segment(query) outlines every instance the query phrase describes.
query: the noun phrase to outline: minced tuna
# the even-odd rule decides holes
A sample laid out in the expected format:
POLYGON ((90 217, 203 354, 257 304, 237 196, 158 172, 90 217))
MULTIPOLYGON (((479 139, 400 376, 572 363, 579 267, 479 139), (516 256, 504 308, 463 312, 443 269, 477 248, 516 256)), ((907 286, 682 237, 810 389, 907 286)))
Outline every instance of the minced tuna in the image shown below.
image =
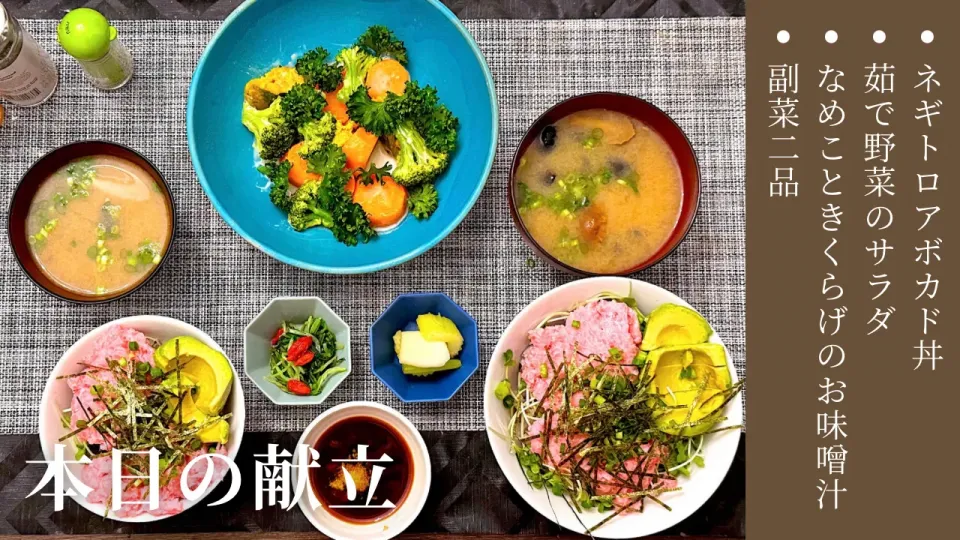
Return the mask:
MULTIPOLYGON (((108 361, 124 359, 132 365, 136 362, 154 365, 154 349, 146 335, 134 329, 121 325, 113 325, 96 338, 91 349, 78 363, 78 371, 85 374, 66 378, 66 382, 74 394, 71 407, 71 429, 76 430, 78 420, 94 418, 106 408, 90 390, 96 385, 106 387, 115 386, 117 381, 115 374, 107 369, 108 361)), ((185 498, 180 485, 183 468, 208 450, 202 448, 189 455, 180 467, 166 473, 161 480, 158 508, 151 509, 147 501, 149 490, 145 482, 134 484, 135 479, 123 479, 121 499, 124 503, 144 502, 141 504, 123 504, 116 514, 119 518, 133 517, 147 513, 157 516, 179 514, 183 509, 185 498)), ((77 432, 75 437, 78 442, 93 446, 98 455, 82 468, 79 479, 92 490, 85 498, 92 503, 111 505, 112 477, 112 455, 113 441, 106 439, 92 426, 77 432)), ((211 486, 216 485, 225 475, 230 466, 221 459, 213 458, 196 464, 190 471, 186 485, 195 490, 200 484, 210 462, 214 467, 211 486)), ((225 455, 225 448, 221 445, 210 450, 225 455)))
MULTIPOLYGON (((609 358, 612 350, 620 351, 623 364, 630 364, 638 352, 642 337, 639 320, 635 311, 622 302, 608 300, 592 302, 573 311, 563 325, 553 325, 529 331, 530 345, 521 356, 520 375, 530 389, 534 398, 541 401, 554 375, 555 369, 561 370, 564 363, 580 364, 592 357, 602 362, 609 358)), ((555 405, 556 400, 550 399, 547 406, 555 405)), ((579 396, 570 401, 576 406, 579 396)))
MULTIPOLYGON (((154 350, 148 339, 143 333, 131 328, 120 325, 115 325, 110 327, 95 340, 92 350, 79 362, 79 368, 88 373, 82 376, 71 377, 66 380, 74 395, 71 405, 71 430, 77 429, 77 421, 93 418, 105 409, 91 392, 91 387, 98 384, 111 385, 117 381, 110 371, 97 371, 98 368, 107 366, 107 359, 127 358, 153 365, 153 356, 154 350), (137 342, 137 351, 130 350, 130 342, 137 342)), ((110 441, 105 440, 96 429, 90 427, 79 432, 76 437, 79 441, 100 446, 102 450, 110 450, 112 446, 110 441)))
MULTIPOLYGON (((520 375, 536 401, 542 401, 544 410, 559 412, 563 404, 562 390, 551 384, 558 372, 562 373, 566 366, 581 366, 588 361, 598 365, 608 362, 612 354, 620 355, 620 364, 632 364, 639 351, 642 338, 639 318, 633 309, 622 302, 611 300, 602 300, 589 303, 572 311, 563 323, 534 329, 528 335, 530 346, 521 354, 520 375), (554 395, 546 395, 549 390, 554 395)), ((544 464, 568 472, 575 465, 588 472, 594 482, 596 495, 614 495, 614 504, 619 507, 628 506, 635 510, 639 509, 643 502, 618 495, 624 491, 623 482, 628 482, 642 489, 658 488, 671 489, 676 487, 676 479, 655 474, 668 455, 668 446, 657 444, 642 444, 639 449, 643 454, 643 459, 631 458, 623 460, 621 470, 607 471, 600 467, 593 471, 588 460, 564 459, 588 438, 584 433, 560 431, 558 427, 559 414, 548 413, 530 423, 526 433, 531 451, 540 456, 544 464), (551 426, 546 427, 546 419, 550 419, 551 426)), ((570 396, 570 407, 578 408, 584 393, 577 392, 570 396)), ((610 368, 619 372, 622 368, 610 368)))
MULTIPOLYGON (((168 476, 169 480, 160 487, 159 504, 156 509, 150 509, 148 501, 149 489, 145 486, 131 486, 132 480, 124 480, 123 485, 122 500, 124 504, 116 512, 116 516, 125 518, 134 517, 146 513, 157 516, 173 515, 182 512, 185 498, 180 485, 183 470, 186 464, 205 452, 201 450, 189 456, 185 464, 174 474, 168 476), (136 501, 144 501, 137 505, 136 501)), ((87 501, 111 506, 112 474, 112 457, 107 455, 95 459, 83 467, 79 479, 92 490, 87 496, 87 501)), ((210 485, 216 485, 225 475, 229 467, 221 458, 204 459, 190 469, 187 484, 190 489, 197 489, 205 475, 209 463, 213 463, 214 469, 210 485)), ((219 454, 225 454, 225 448, 221 446, 216 449, 219 454)))

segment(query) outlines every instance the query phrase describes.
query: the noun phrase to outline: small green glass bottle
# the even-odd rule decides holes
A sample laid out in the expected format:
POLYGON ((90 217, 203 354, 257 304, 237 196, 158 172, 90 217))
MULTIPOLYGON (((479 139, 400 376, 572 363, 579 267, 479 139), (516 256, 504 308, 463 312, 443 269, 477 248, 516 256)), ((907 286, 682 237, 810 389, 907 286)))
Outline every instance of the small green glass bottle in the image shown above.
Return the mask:
POLYGON ((117 38, 117 31, 101 13, 89 8, 78 8, 68 12, 59 23, 57 29, 58 41, 65 51, 79 62, 91 84, 103 90, 113 90, 124 86, 131 78, 134 72, 132 56, 129 51, 117 38))

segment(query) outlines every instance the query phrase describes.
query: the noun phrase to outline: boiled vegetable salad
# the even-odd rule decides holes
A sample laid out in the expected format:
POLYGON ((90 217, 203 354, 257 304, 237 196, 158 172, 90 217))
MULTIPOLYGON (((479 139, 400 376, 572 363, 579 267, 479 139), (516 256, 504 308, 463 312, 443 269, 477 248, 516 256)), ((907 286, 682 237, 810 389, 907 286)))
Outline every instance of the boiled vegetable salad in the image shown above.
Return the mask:
POLYGON ((457 144, 458 119, 440 102, 436 89, 411 79, 407 49, 391 30, 380 24, 367 29, 352 46, 343 49, 333 56, 321 46, 300 56, 292 66, 278 66, 245 84, 241 121, 253 135, 253 145, 261 161, 259 171, 270 180, 269 199, 287 216, 290 226, 298 232, 317 227, 328 228, 337 240, 347 245, 369 242, 386 229, 397 225, 408 213, 420 220, 429 218, 440 204, 434 184, 449 164, 457 144))

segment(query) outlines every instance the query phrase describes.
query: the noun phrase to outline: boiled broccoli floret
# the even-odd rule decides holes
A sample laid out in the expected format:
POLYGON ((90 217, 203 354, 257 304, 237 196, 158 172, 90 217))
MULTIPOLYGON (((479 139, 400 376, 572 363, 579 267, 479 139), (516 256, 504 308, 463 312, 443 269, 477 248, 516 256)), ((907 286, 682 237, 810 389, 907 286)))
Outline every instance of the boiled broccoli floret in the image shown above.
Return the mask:
POLYGON ((437 208, 439 200, 436 188, 433 184, 423 184, 410 189, 408 197, 408 209, 418 220, 428 219, 437 208))
POLYGON ((288 177, 291 167, 291 163, 286 161, 267 163, 257 169, 272 182, 269 194, 270 199, 281 211, 288 212, 291 210, 292 202, 289 191, 290 186, 288 177))
POLYGON ((372 227, 365 211, 359 204, 353 202, 345 189, 345 183, 341 183, 338 188, 328 188, 337 189, 344 198, 342 203, 334 207, 333 218, 334 223, 330 228, 335 238, 346 245, 357 245, 359 241, 365 243, 377 236, 376 232, 372 227))
POLYGON ((296 141, 296 133, 284 119, 282 113, 281 100, 277 99, 267 109, 259 110, 247 102, 244 103, 241 118, 243 125, 254 134, 254 146, 261 158, 268 160, 279 159, 296 141))
POLYGON ((284 124, 264 130, 261 139, 261 147, 259 151, 260 157, 266 160, 278 160, 297 142, 296 132, 284 124))
POLYGON ((353 202, 345 187, 350 176, 344 169, 346 158, 341 149, 333 144, 328 144, 307 153, 308 171, 320 175, 322 180, 305 183, 294 195, 292 206, 288 220, 295 229, 301 231, 312 227, 321 226, 329 228, 337 240, 347 245, 355 245, 359 242, 366 242, 375 237, 376 233, 370 225, 367 215, 359 205, 353 202))
POLYGON ((350 97, 347 103, 348 114, 351 119, 358 123, 366 130, 378 136, 382 136, 393 133, 402 117, 395 112, 396 107, 394 105, 400 98, 395 94, 390 93, 385 101, 381 102, 373 101, 366 91, 355 91, 350 97))
POLYGON ((392 173, 393 178, 400 184, 408 187, 431 182, 444 170, 448 163, 449 155, 445 153, 432 151, 426 145, 424 140, 411 121, 407 120, 401 123, 394 133, 399 148, 396 156, 397 164, 392 173))
POLYGON ((393 32, 385 26, 381 25, 373 25, 366 30, 357 40, 355 45, 365 50, 377 58, 390 57, 405 65, 408 63, 408 58, 407 51, 403 42, 397 38, 393 32))
POLYGON ((408 81, 403 95, 396 98, 389 106, 395 114, 412 120, 414 125, 423 137, 428 147, 433 151, 450 154, 455 150, 459 122, 449 109, 440 103, 436 89, 430 86, 421 87, 414 81, 408 81))
POLYGON ((288 217, 288 221, 295 230, 300 231, 319 226, 330 228, 333 224, 333 215, 329 208, 322 204, 320 193, 324 181, 311 181, 304 184, 294 193, 288 217))
POLYGON ((312 86, 307 84, 300 84, 295 86, 287 93, 282 96, 279 100, 282 117, 290 126, 299 127, 313 120, 318 120, 323 116, 326 103, 324 96, 312 86))
POLYGON ((337 96, 340 101, 347 102, 350 97, 356 90, 362 86, 368 69, 378 60, 366 52, 355 46, 355 47, 343 49, 336 57, 336 61, 344 69, 343 85, 337 96))
POLYGON ((307 168, 308 172, 319 175, 326 180, 334 177, 349 176, 344 171, 346 164, 346 157, 341 148, 333 144, 327 144, 312 150, 305 155, 308 164, 307 168))
POLYGON ((435 87, 429 86, 421 87, 415 80, 409 80, 405 85, 403 94, 392 99, 390 105, 390 111, 397 116, 406 119, 413 119, 419 115, 433 110, 439 104, 439 100, 435 87))
POLYGON ((307 182, 297 190, 293 197, 291 210, 288 219, 292 227, 299 231, 318 226, 332 228, 334 224, 334 208, 341 200, 330 195, 336 195, 324 187, 339 183, 341 187, 346 183, 344 169, 346 158, 341 149, 331 144, 324 144, 305 155, 308 164, 307 171, 320 175, 320 180, 307 182))
POLYGON ((303 125, 298 128, 298 132, 302 136, 304 143, 302 152, 307 153, 330 143, 336 134, 337 124, 335 117, 329 113, 324 113, 319 120, 312 120, 303 125))
POLYGON ((459 125, 459 121, 445 105, 439 105, 430 112, 416 116, 414 120, 414 124, 423 136, 427 147, 434 151, 450 154, 455 150, 459 125))
POLYGON ((326 62, 328 55, 328 51, 322 47, 317 47, 298 58, 295 64, 296 70, 304 79, 307 84, 317 86, 324 92, 330 92, 336 89, 342 80, 342 72, 339 66, 332 64, 326 62))
POLYGON ((343 73, 340 67, 335 64, 325 64, 322 73, 319 74, 316 83, 322 92, 332 92, 336 90, 343 81, 343 73))

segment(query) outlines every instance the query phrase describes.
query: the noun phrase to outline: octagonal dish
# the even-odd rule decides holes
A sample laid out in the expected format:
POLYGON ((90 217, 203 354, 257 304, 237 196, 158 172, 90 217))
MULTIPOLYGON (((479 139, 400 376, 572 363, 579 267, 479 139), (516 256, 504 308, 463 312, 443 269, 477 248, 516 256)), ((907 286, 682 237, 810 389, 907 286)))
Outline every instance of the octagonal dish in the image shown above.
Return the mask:
POLYGON ((408 293, 397 296, 370 328, 370 345, 371 371, 403 402, 424 402, 445 401, 451 399, 477 369, 479 364, 478 330, 476 320, 448 296, 442 293, 408 293), (436 373, 427 377, 420 377, 404 375, 394 349, 393 335, 398 331, 414 329, 417 316, 426 313, 438 314, 452 320, 464 338, 464 345, 458 357, 462 365, 458 369, 436 373))
POLYGON ((270 302, 247 326, 244 333, 244 371, 246 375, 269 400, 278 405, 319 405, 351 374, 350 333, 349 327, 324 301, 317 297, 278 297, 270 302), (337 354, 345 360, 342 364, 347 370, 332 376, 318 395, 304 396, 289 394, 267 380, 270 371, 269 364, 270 342, 276 331, 284 321, 300 324, 310 315, 322 318, 334 333, 338 342, 342 347, 337 354))

